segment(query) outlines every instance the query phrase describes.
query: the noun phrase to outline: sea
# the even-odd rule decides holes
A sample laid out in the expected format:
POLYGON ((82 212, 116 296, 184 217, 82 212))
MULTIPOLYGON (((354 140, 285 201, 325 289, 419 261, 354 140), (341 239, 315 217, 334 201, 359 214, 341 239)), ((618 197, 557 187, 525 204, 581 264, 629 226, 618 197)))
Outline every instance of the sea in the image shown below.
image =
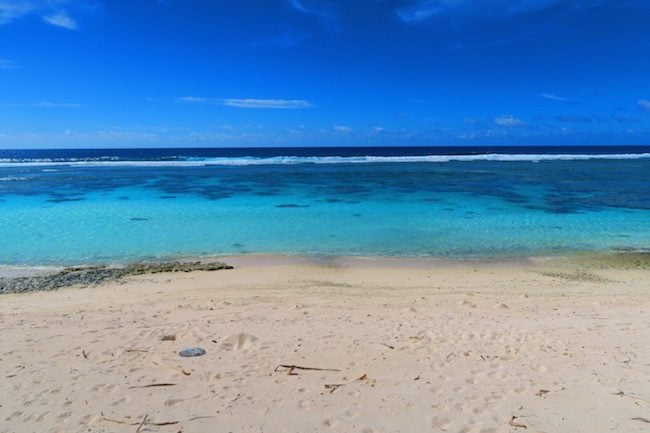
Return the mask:
POLYGON ((251 254, 270 254, 322 256, 403 257, 457 259, 491 259, 565 255, 584 252, 645 250, 650 248, 650 147, 628 146, 540 147, 425 147, 267 148, 0 150, 0 266, 32 266, 121 263, 136 261, 251 254))

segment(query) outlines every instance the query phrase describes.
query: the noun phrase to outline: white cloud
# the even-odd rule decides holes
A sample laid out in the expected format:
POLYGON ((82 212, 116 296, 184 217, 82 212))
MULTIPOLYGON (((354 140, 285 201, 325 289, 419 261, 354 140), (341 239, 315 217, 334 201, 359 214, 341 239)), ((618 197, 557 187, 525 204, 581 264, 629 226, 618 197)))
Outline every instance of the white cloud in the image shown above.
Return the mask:
MULTIPOLYGON (((0 25, 9 24, 26 15, 40 15, 44 22, 51 25, 75 31, 78 27, 76 20, 72 18, 66 10, 60 9, 60 4, 70 4, 70 7, 78 7, 80 2, 71 2, 67 0, 0 0, 0 25)), ((84 5, 83 8, 88 8, 88 5, 84 5)))
POLYGON ((353 130, 351 127, 342 125, 334 125, 333 129, 334 129, 335 132, 343 134, 348 134, 354 131, 353 130))
POLYGON ((0 25, 2 25, 10 23, 16 19, 28 13, 34 9, 34 5, 29 1, 4 0, 0 0, 0 25))
POLYGON ((75 103, 62 103, 46 101, 31 103, 5 103, 0 105, 7 107, 30 108, 77 108, 81 107, 81 104, 75 103))
POLYGON ((18 64, 14 61, 5 59, 0 59, 0 69, 14 69, 18 68, 18 64))
POLYGON ((300 1, 296 0, 291 0, 290 2, 293 7, 297 10, 303 13, 315 15, 317 15, 317 11, 314 10, 310 8, 305 5, 300 1))
POLYGON ((511 115, 502 115, 494 118, 494 123, 499 126, 513 127, 520 126, 525 126, 526 124, 524 121, 511 115))
POLYGON ((205 98, 201 97, 187 96, 183 96, 185 97, 180 97, 176 99, 176 102, 185 103, 210 103, 211 101, 212 100, 205 98))
POLYGON ((275 109, 292 109, 307 108, 311 106, 309 102, 305 100, 266 99, 259 99, 247 98, 245 99, 225 99, 222 101, 224 105, 238 108, 275 109))
POLYGON ((76 22, 70 17, 66 11, 62 10, 52 14, 43 16, 44 21, 54 26, 64 28, 70 30, 76 30, 78 27, 76 22))
POLYGON ((440 1, 424 0, 412 7, 402 8, 398 8, 395 12, 403 22, 416 22, 424 20, 433 16, 445 10, 449 7, 448 1, 440 1))
POLYGON ((81 107, 81 104, 75 103, 60 103, 50 102, 44 101, 46 102, 41 102, 34 105, 38 107, 51 108, 77 108, 81 107))
POLYGON ((302 13, 318 17, 330 32, 340 32, 340 28, 337 17, 340 11, 340 7, 334 2, 324 2, 316 0, 290 0, 290 3, 294 9, 302 13))
POLYGON ((551 100, 565 102, 570 100, 567 98, 545 92, 540 95, 542 98, 551 100))
POLYGON ((476 17, 513 17, 540 12, 558 5, 563 5, 577 9, 570 0, 418 0, 408 6, 395 9, 397 15, 404 23, 414 23, 426 20, 438 15, 453 13, 476 17))
POLYGON ((237 98, 221 99, 209 98, 192 96, 176 97, 176 103, 199 104, 219 104, 239 108, 264 109, 293 109, 308 108, 312 106, 308 101, 304 100, 274 99, 237 98))
POLYGON ((641 99, 637 101, 637 103, 638 107, 648 112, 650 112, 650 100, 642 99, 641 99))

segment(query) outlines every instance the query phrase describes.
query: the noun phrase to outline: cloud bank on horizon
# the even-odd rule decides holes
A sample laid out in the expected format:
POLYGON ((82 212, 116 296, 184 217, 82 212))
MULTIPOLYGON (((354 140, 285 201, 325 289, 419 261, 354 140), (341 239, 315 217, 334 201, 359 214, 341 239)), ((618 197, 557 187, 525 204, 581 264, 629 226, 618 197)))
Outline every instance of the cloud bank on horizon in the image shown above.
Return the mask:
POLYGON ((650 2, 622 0, 243 0, 238 2, 159 0, 0 0, 0 104, 0 147, 161 146, 456 145, 511 145, 650 144, 650 32, 650 2))

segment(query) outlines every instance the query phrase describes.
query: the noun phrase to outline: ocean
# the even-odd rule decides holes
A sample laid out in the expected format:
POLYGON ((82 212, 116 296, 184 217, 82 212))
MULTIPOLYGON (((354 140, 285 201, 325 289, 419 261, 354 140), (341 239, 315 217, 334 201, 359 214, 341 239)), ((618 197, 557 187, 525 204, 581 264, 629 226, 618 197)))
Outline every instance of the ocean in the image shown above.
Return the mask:
POLYGON ((66 265, 260 253, 337 256, 472 258, 482 259, 564 255, 579 252, 642 250, 650 247, 650 147, 627 146, 599 147, 506 147, 166 149, 0 150, 0 265, 66 265))

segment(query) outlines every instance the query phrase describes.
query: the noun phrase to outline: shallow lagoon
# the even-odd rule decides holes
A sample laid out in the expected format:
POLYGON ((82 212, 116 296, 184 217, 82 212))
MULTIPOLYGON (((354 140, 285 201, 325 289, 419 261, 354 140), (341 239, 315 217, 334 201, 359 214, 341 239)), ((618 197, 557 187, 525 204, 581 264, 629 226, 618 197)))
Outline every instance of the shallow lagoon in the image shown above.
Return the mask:
POLYGON ((538 159, 506 161, 493 159, 360 163, 356 161, 318 164, 304 163, 199 164, 197 158, 173 159, 162 165, 148 164, 148 160, 121 164, 72 164, 65 161, 31 163, 4 163, 0 168, 0 263, 13 265, 99 263, 192 256, 260 253, 467 258, 511 257, 537 255, 559 255, 572 252, 647 248, 650 244, 650 158, 616 159, 538 159))

